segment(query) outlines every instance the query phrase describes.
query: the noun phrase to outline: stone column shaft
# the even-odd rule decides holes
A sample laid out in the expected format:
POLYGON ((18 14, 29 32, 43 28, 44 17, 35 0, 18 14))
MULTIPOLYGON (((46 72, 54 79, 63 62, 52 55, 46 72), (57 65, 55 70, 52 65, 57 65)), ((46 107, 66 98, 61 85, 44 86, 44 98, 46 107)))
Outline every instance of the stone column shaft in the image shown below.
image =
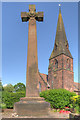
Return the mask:
POLYGON ((37 49, 37 36, 36 25, 36 21, 34 17, 31 17, 29 20, 29 27, 28 31, 29 29, 28 34, 28 47, 27 62, 27 66, 26 81, 26 96, 29 97, 38 97, 39 95, 39 94, 38 90, 39 92, 38 87, 38 64, 37 49))

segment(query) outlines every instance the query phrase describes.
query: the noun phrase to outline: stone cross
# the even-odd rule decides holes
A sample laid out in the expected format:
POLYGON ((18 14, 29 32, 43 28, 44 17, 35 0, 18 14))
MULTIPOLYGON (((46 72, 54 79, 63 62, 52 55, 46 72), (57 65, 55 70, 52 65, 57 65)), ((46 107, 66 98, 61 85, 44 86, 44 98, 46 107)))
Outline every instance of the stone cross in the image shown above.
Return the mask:
POLYGON ((38 12, 36 13, 35 5, 29 5, 29 10, 28 14, 27 12, 21 12, 22 23, 23 22, 25 22, 29 21, 28 36, 28 46, 27 61, 27 66, 26 81, 26 96, 29 97, 38 97, 39 95, 39 89, 38 74, 38 65, 37 50, 37 39, 36 24, 36 20, 39 21, 43 21, 43 12, 38 12))

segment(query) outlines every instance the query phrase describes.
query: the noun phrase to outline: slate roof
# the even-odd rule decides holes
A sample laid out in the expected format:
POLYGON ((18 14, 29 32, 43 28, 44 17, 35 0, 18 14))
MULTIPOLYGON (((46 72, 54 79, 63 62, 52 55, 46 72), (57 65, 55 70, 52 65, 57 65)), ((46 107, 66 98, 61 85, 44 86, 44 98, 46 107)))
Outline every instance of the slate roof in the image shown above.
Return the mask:
POLYGON ((69 50, 69 47, 68 42, 66 36, 64 25, 61 13, 61 8, 59 8, 59 13, 57 25, 56 35, 55 40, 54 48, 49 59, 53 59, 52 58, 57 56, 61 54, 64 54, 72 58, 73 58, 69 50))

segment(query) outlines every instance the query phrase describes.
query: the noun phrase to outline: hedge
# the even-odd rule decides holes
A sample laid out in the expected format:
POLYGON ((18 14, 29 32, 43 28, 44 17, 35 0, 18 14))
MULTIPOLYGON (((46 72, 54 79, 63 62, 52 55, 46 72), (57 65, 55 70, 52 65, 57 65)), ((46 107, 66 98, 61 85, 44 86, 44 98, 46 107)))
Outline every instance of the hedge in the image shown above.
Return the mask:
POLYGON ((9 93, 11 92, 4 92, 3 90, 2 95, 2 103, 6 104, 6 107, 9 108, 13 108, 15 102, 21 101, 20 100, 21 97, 25 97, 25 92, 21 91, 22 92, 11 93, 13 92, 9 93))
POLYGON ((52 109, 53 108, 60 109, 58 108, 62 109, 66 107, 66 106, 69 107, 71 106, 69 106, 71 103, 70 97, 71 99, 71 97, 77 95, 73 92, 71 92, 67 90, 63 89, 53 89, 49 90, 43 91, 40 93, 40 97, 44 97, 46 101, 50 103, 52 109))

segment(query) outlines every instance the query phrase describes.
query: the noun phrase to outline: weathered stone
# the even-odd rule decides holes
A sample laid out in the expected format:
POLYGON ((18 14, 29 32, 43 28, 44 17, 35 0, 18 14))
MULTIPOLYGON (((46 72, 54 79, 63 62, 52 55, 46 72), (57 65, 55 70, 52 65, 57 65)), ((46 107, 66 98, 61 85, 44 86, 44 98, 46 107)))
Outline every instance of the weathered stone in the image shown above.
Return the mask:
POLYGON ((54 48, 52 52, 49 60, 48 75, 48 81, 50 85, 50 89, 55 89, 62 88, 72 91, 74 90, 74 80, 73 65, 73 59, 71 54, 69 50, 69 47, 65 32, 64 26, 61 13, 61 10, 59 10, 59 14, 57 26, 56 36, 55 41, 54 48))
POLYGON ((14 104, 14 108, 19 116, 44 116, 49 114, 50 105, 47 101, 46 103, 43 98, 37 97, 24 97, 26 98, 21 98, 21 101, 14 104))
POLYGON ((28 14, 27 12, 21 12, 21 17, 23 22, 25 22, 29 21, 29 25, 28 38, 28 46, 27 61, 27 67, 26 82, 26 87, 27 85, 26 90, 26 96, 29 97, 38 97, 39 95, 39 89, 38 85, 39 87, 38 83, 39 85, 38 80, 38 65, 37 50, 37 37, 36 24, 36 20, 39 21, 43 21, 43 12, 37 12, 36 14, 36 10, 35 5, 29 5, 29 10, 28 14))
POLYGON ((72 113, 69 114, 69 119, 72 120, 80 120, 80 114, 72 113))
POLYGON ((39 81, 38 79, 39 75, 38 66, 37 49, 37 39, 36 24, 36 20, 39 21, 43 21, 43 12, 39 13, 41 12, 36 13, 35 9, 35 5, 29 5, 29 13, 23 12, 21 13, 21 17, 23 22, 27 22, 29 19, 29 23, 28 40, 28 48, 27 61, 27 65, 26 82, 26 96, 25 98, 21 98, 20 101, 15 103, 14 105, 14 109, 16 113, 20 116, 38 116, 47 115, 48 113, 48 109, 50 108, 50 104, 44 100, 45 99, 39 97, 39 81))

